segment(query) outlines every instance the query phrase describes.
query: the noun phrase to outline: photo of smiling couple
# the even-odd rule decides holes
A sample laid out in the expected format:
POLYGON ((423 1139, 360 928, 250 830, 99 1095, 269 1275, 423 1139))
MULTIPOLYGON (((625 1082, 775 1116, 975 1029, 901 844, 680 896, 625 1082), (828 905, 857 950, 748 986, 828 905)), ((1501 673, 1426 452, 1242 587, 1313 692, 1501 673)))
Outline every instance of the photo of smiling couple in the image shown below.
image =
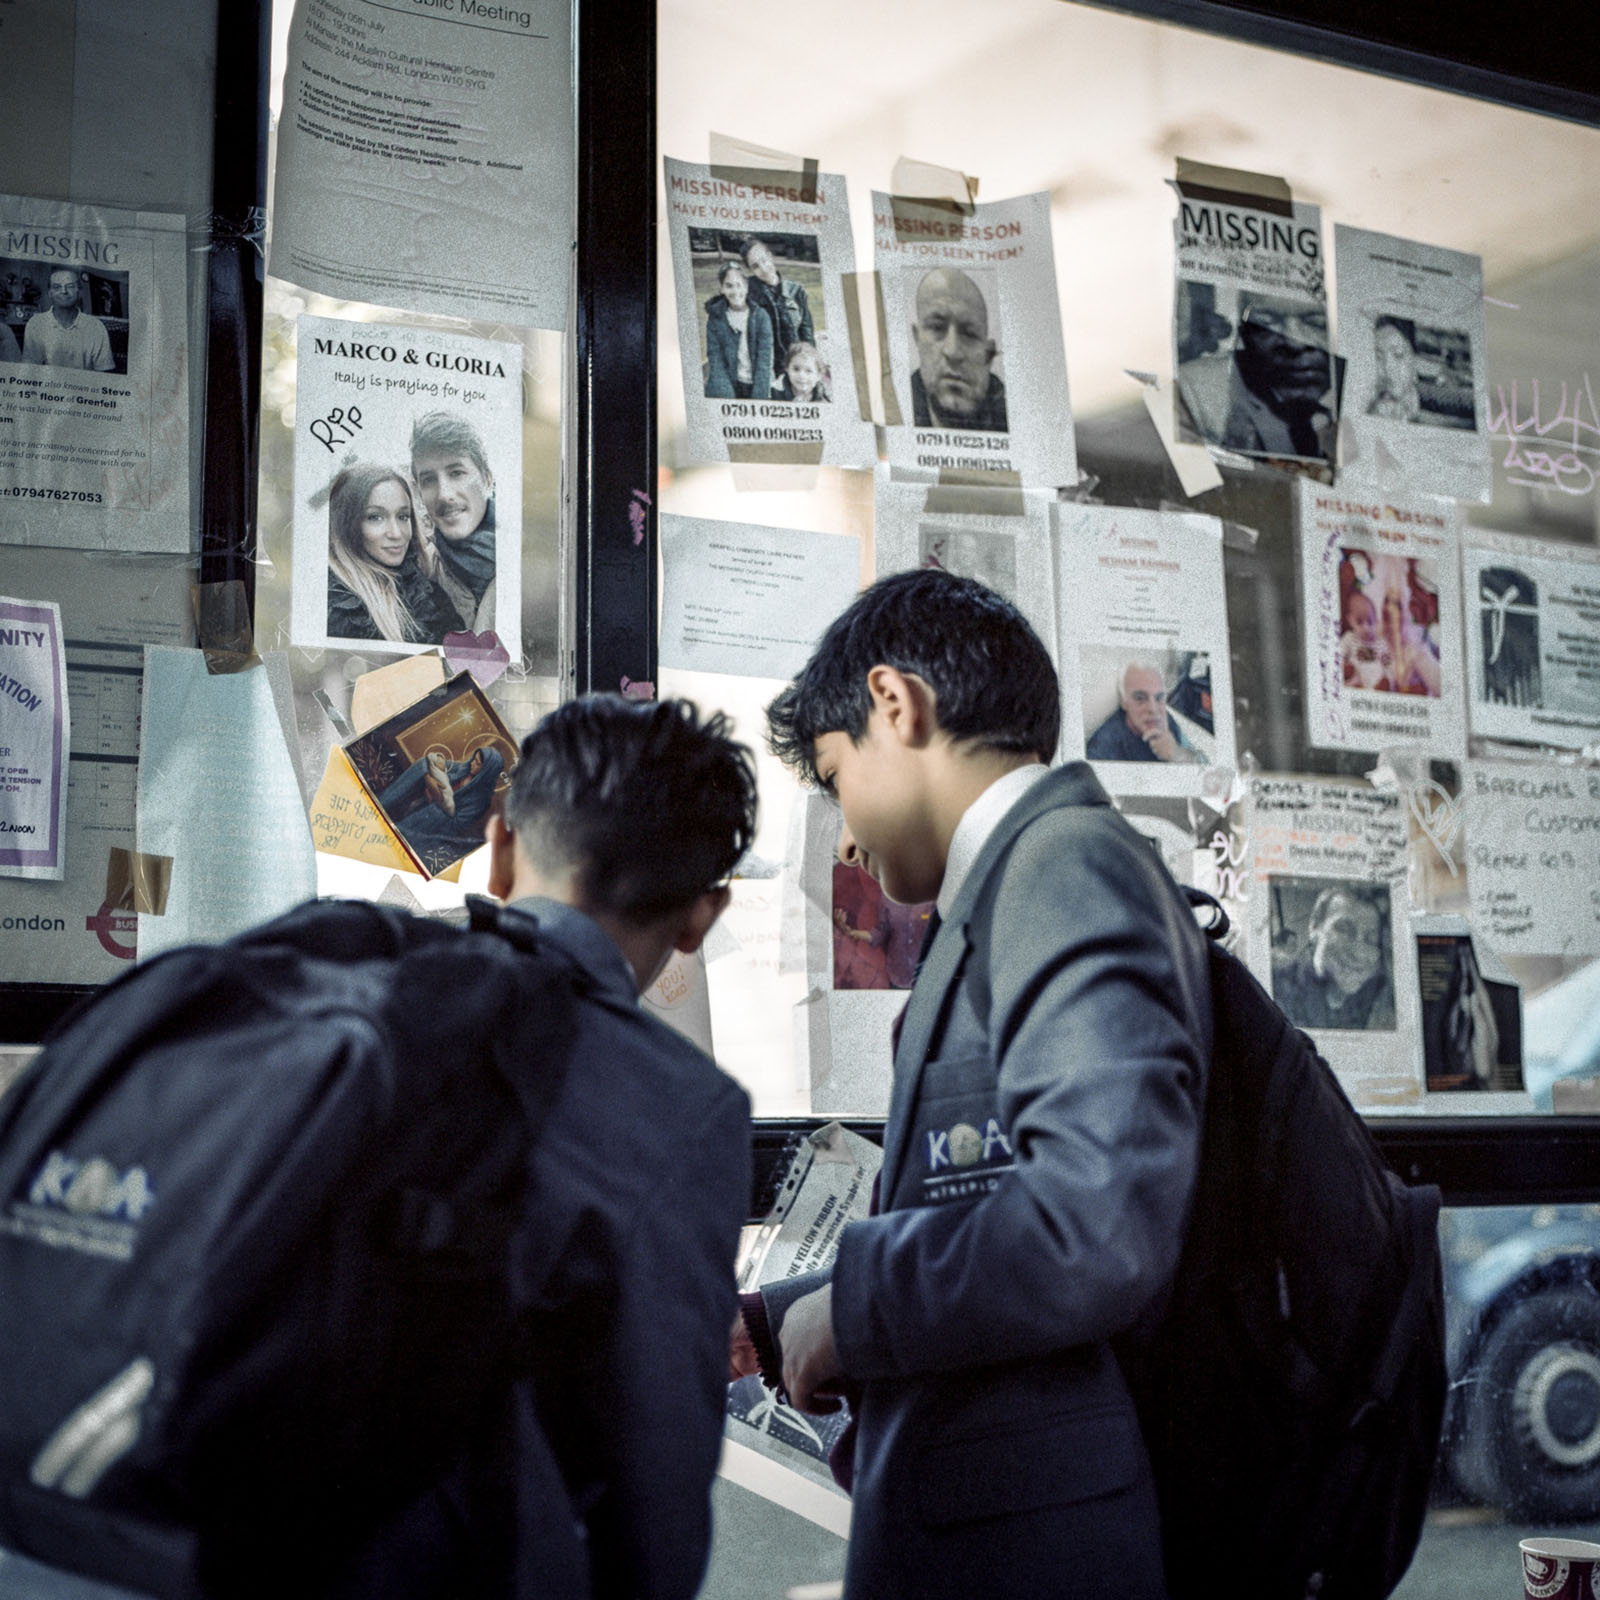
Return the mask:
POLYGON ((401 644, 441 644, 447 633, 493 628, 496 563, 495 481, 480 433, 463 415, 440 410, 417 417, 410 436, 409 462, 399 464, 357 459, 344 465, 329 485, 327 633, 333 639, 384 640, 401 644))

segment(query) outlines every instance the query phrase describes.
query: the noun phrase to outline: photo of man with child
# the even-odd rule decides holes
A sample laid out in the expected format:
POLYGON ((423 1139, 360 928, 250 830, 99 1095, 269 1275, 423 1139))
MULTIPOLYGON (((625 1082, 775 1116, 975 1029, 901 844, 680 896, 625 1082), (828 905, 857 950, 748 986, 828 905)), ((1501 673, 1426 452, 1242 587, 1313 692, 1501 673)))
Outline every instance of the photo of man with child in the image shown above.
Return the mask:
POLYGON ((697 286, 704 292, 703 359, 704 395, 709 398, 771 400, 808 404, 831 401, 828 369, 816 342, 823 320, 820 257, 816 236, 791 234, 731 234, 719 229, 691 229, 689 240, 697 286))

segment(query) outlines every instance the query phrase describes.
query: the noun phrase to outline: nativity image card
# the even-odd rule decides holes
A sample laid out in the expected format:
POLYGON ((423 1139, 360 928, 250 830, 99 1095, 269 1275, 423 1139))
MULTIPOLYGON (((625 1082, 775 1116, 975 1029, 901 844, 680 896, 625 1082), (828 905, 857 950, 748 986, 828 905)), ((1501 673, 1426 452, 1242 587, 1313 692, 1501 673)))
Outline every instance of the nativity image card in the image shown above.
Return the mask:
POLYGON ((1180 186, 1176 238, 1174 343, 1178 437, 1238 456, 1330 467, 1334 456, 1337 410, 1318 207, 1282 198, 1180 186))
POLYGON ((688 431, 688 459, 695 462, 807 462, 859 467, 872 465, 877 456, 872 424, 862 415, 845 285, 854 283, 855 264, 845 178, 833 174, 731 173, 668 158, 665 162, 666 198, 688 431))
POLYGON ((1029 487, 1073 486, 1078 474, 1047 194, 1032 194, 973 206, 969 214, 941 204, 874 192, 872 199, 887 459, 892 467, 961 472, 987 471, 1015 473, 1029 487))
POLYGON ((1406 499, 1301 481, 1298 492, 1306 703, 1310 742, 1316 747, 1374 753, 1394 745, 1418 746, 1443 759, 1461 759, 1466 753, 1466 674, 1461 631, 1459 536, 1454 507, 1447 501, 1417 497, 1406 499))
POLYGON ((436 877, 484 844, 486 822, 497 796, 508 789, 519 754, 518 745, 480 686, 464 671, 343 747, 363 788, 404 845, 415 869, 425 877, 436 877))
POLYGON ((1580 750, 1600 737, 1600 554, 1591 549, 1474 529, 1462 550, 1463 584, 1469 669, 1471 731, 1477 737, 1580 750))
POLYGON ((1307 1032, 1339 1077, 1353 1104, 1364 1111, 1418 1106, 1423 1091, 1415 943, 1410 931, 1406 821, 1402 796, 1363 785, 1272 777, 1251 780, 1247 809, 1252 862, 1247 946, 1249 965, 1291 1022, 1307 1032))
POLYGON ((441 645, 447 634, 494 632, 514 660, 521 651, 522 346, 418 327, 301 316, 298 325, 291 641, 302 647, 410 653, 441 645))
POLYGON ((1056 506, 1056 598, 1062 703, 1062 757, 1090 759, 1110 791, 1120 795, 1197 796, 1215 787, 1217 772, 1236 766, 1231 665, 1224 587, 1221 523, 1210 516, 1058 502, 1056 506))
POLYGON ((1360 483, 1466 501, 1488 502, 1491 494, 1491 465, 1487 424, 1485 331, 1482 262, 1480 257, 1338 224, 1334 225, 1339 354, 1344 364, 1338 470, 1339 485, 1360 483))
POLYGON ((895 478, 889 469, 880 466, 875 476, 874 541, 876 577, 918 568, 945 570, 983 583, 1016 606, 1039 635, 1053 659, 1057 660, 1050 497, 1046 493, 918 483, 895 478))
POLYGON ((191 368, 187 298, 188 235, 185 216, 72 205, 54 201, 0 195, 0 542, 70 548, 187 553, 190 548, 190 462, 191 368))

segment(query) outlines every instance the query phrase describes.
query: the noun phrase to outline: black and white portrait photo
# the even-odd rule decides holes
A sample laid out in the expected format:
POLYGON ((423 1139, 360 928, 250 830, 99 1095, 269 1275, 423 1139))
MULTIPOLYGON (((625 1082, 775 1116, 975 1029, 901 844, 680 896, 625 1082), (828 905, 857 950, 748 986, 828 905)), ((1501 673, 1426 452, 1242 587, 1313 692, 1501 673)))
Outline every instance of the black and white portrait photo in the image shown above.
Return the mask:
POLYGON ((980 528, 924 523, 919 526, 920 563, 923 567, 936 568, 978 581, 1014 603, 1017 597, 1017 553, 1015 536, 980 528))
POLYGON ((1535 709, 1542 707, 1539 600, 1538 584, 1525 572, 1509 566, 1495 565, 1482 568, 1479 575, 1479 602, 1483 672, 1482 698, 1489 703, 1535 709))
POLYGON ((1284 876, 1268 877, 1272 994, 1292 1022, 1305 1029, 1393 1030, 1397 1028, 1389 887, 1364 881, 1284 876))
POLYGON ((1400 315, 1380 314, 1372 322, 1374 386, 1366 408, 1366 415, 1436 427, 1471 430, 1476 426, 1471 337, 1465 331, 1431 326, 1400 315))
POLYGON ((910 378, 912 420, 917 427, 1005 433, 1009 428, 1005 387, 999 368, 1000 354, 998 300, 994 274, 988 270, 941 267, 914 276, 911 335, 913 362, 910 378))
POLYGON ((1249 455, 1332 461, 1336 416, 1328 319, 1324 303, 1180 278, 1176 302, 1177 388, 1189 428, 1207 443, 1249 455))
POLYGON ((82 266, 41 260, 0 256, 0 361, 104 374, 128 373, 129 307, 129 273, 98 265, 82 266))

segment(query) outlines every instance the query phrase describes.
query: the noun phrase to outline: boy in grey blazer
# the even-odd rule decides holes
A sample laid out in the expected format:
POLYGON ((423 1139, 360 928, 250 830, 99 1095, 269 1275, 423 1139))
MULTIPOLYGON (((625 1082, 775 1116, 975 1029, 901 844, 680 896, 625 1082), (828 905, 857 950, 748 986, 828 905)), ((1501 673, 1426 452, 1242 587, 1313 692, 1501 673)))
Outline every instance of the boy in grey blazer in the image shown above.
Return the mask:
POLYGON ((745 1321, 764 1370, 803 1409, 826 1410, 842 1392, 854 1400, 853 1519, 845 1591, 850 1600, 980 1600, 987 1596, 1159 1599, 1164 1591, 1155 1491, 1132 1405, 1109 1342, 1158 1307, 1176 1266, 1196 1169, 1201 1088, 1211 1046, 1205 939, 1155 851, 1124 822, 1084 762, 1050 770, 1060 726, 1057 679, 1044 647, 1015 608, 976 582, 925 569, 881 580, 833 623, 804 671, 768 708, 771 743, 782 759, 837 798, 845 819, 839 855, 874 874, 892 900, 936 900, 940 917, 899 1032, 876 1214, 845 1229, 833 1269, 746 1298, 745 1321))

